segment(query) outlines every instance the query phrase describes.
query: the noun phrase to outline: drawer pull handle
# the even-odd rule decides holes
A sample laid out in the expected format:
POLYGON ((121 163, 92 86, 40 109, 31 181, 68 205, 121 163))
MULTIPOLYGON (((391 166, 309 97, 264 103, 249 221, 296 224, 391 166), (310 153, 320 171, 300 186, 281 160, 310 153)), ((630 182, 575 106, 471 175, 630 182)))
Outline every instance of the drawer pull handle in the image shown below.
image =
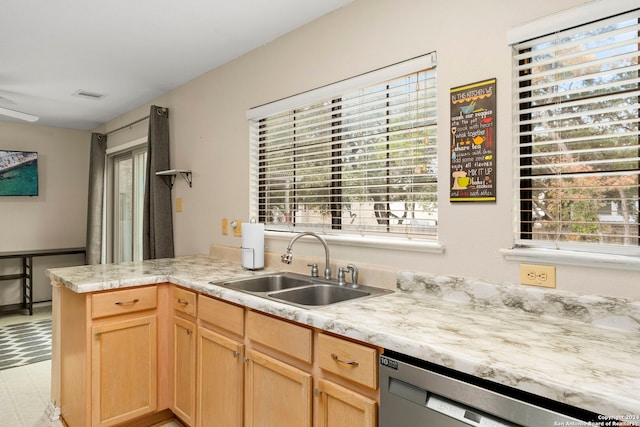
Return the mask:
POLYGON ((239 358, 237 357, 241 354, 237 351, 233 351, 232 354, 234 358, 239 358))
POLYGON ((123 306, 126 305, 132 305, 140 301, 137 298, 130 301, 126 301, 124 302, 122 301, 118 301, 114 303, 117 305, 123 306))
POLYGON ((193 333, 192 329, 187 329, 187 335, 191 335, 193 333))
POLYGON ((355 361, 346 361, 342 360, 334 353, 332 353, 331 356, 332 358, 335 362, 347 365, 354 367, 358 367, 359 366, 359 362, 355 361))
POLYGON ((186 305, 185 306, 189 304, 190 303, 186 300, 183 300, 179 298, 178 301, 177 299, 178 304, 182 305, 186 305))

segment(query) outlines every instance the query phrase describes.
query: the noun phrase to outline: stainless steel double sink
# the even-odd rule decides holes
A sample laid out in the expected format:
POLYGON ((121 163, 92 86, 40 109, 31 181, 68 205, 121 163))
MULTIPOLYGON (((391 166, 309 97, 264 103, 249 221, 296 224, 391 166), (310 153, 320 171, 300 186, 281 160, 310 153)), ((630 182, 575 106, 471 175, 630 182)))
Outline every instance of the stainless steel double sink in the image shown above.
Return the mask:
POLYGON ((354 287, 350 284, 338 285, 336 281, 287 272, 281 272, 240 279, 210 283, 269 299, 305 308, 317 308, 332 305, 337 303, 392 293, 393 291, 374 287, 361 285, 354 287))

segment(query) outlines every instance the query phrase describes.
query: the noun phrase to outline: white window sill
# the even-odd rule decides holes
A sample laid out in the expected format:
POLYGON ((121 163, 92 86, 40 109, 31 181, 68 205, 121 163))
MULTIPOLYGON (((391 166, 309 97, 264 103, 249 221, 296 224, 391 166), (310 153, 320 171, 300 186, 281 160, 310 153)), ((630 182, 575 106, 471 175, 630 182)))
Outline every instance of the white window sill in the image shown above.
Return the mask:
MULTIPOLYGON (((328 244, 355 247, 363 247, 381 249, 389 249, 416 252, 442 254, 445 250, 444 246, 435 242, 431 242, 406 239, 391 239, 364 237, 327 235, 318 233, 328 244)), ((265 231, 265 239, 270 239, 288 241, 299 233, 289 232, 283 232, 265 231)))
POLYGON ((512 248, 510 249, 501 249, 500 252, 506 261, 531 262, 548 263, 553 264, 583 266, 590 267, 640 271, 640 257, 636 256, 591 253, 556 249, 528 248, 512 248))

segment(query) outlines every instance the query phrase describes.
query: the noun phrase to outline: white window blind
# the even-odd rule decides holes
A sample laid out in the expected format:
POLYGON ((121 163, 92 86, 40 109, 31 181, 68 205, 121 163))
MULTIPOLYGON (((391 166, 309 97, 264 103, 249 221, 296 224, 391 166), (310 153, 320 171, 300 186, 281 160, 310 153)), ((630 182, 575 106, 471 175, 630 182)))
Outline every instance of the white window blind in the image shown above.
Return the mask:
POLYGON ((640 11, 638 10, 514 45, 518 111, 520 211, 520 227, 517 243, 527 246, 547 246, 600 252, 637 253, 639 242, 640 110, 640 67, 639 58, 640 30, 640 11))
MULTIPOLYGON (((435 240, 437 236, 437 206, 436 75, 435 68, 431 67, 361 88, 356 87, 282 111, 252 118, 251 123, 252 152, 255 160, 252 170, 253 196, 259 219, 268 231, 320 231, 331 234, 379 236, 407 236, 435 240)), ((338 87, 350 86, 342 81, 338 87)), ((329 86, 321 89, 326 93, 329 86)))

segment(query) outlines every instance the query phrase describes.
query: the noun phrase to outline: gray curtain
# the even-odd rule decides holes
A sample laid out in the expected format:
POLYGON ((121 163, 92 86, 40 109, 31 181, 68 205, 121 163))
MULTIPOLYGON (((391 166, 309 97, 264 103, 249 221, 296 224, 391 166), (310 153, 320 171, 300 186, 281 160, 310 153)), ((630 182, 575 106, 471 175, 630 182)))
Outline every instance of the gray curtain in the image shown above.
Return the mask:
POLYGON ((147 177, 145 187, 143 230, 143 259, 169 258, 174 257, 174 250, 172 216, 171 190, 162 177, 156 175, 156 172, 170 169, 169 152, 169 142, 168 109, 155 106, 151 106, 149 118, 148 148, 147 155, 147 177))
POLYGON ((104 181, 107 135, 96 133, 92 133, 91 138, 89 174, 88 207, 87 223, 86 246, 86 264, 100 264, 102 259, 102 233, 103 211, 104 187, 104 181))

